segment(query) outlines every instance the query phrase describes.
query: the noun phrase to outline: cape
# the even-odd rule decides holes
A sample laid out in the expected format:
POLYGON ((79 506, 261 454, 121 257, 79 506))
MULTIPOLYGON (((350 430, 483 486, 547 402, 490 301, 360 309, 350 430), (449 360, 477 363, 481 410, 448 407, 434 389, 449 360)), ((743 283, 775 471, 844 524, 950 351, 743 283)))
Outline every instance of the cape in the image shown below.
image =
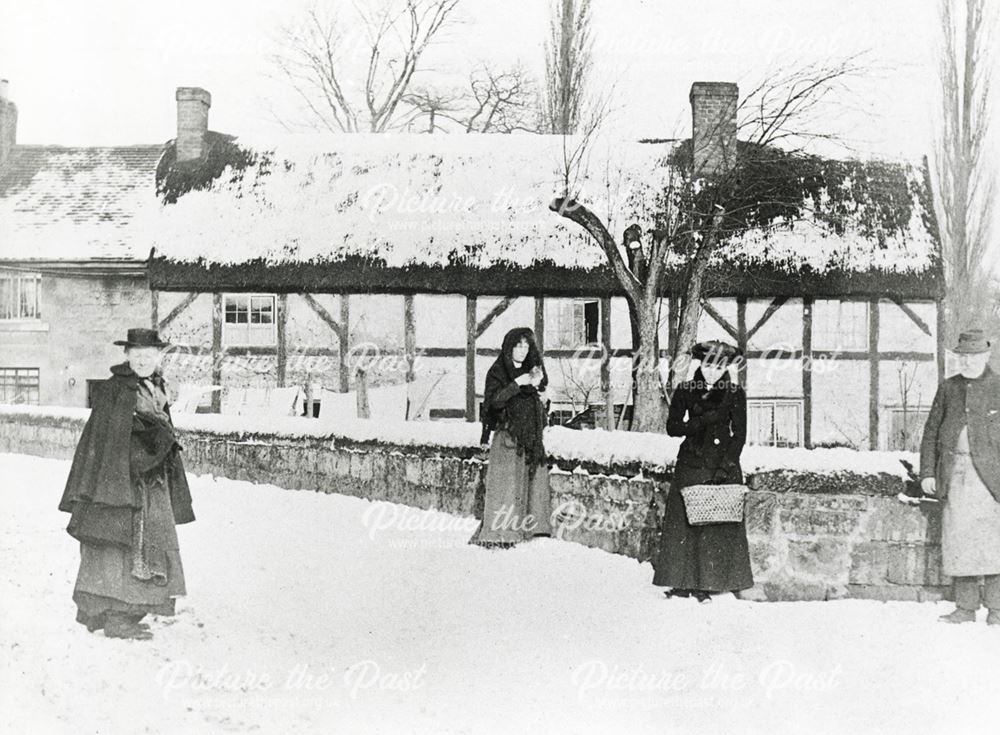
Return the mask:
MULTIPOLYGON (((181 447, 173 438, 172 425, 151 428, 135 415, 136 397, 139 379, 126 362, 111 368, 112 376, 96 391, 94 405, 77 446, 68 478, 58 509, 72 514, 67 530, 72 537, 87 543, 132 546, 132 512, 140 507, 140 499, 133 484, 133 474, 165 466, 169 478, 170 496, 175 524, 195 521, 190 493, 179 451, 181 447)), ((162 375, 155 373, 152 381, 162 387, 162 375)))

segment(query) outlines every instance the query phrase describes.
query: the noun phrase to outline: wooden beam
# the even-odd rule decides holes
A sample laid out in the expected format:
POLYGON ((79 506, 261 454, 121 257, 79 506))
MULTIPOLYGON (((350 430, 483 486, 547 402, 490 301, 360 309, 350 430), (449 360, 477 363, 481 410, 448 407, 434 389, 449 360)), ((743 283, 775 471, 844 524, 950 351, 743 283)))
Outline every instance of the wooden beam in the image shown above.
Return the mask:
POLYGON ((544 355, 545 351, 544 342, 545 344, 545 327, 544 304, 544 297, 540 296, 535 296, 534 331, 536 345, 540 353, 544 355))
POLYGON ((152 329, 159 330, 159 322, 158 318, 159 306, 159 291, 151 288, 151 312, 150 325, 152 329))
POLYGON ((287 305, 288 294, 284 293, 278 293, 276 301, 276 379, 278 387, 285 387, 287 379, 287 305))
POLYGON ((932 332, 928 324, 908 305, 898 296, 889 296, 890 300, 908 316, 927 336, 931 336, 932 332))
POLYGON ((807 449, 812 449, 811 429, 813 408, 812 401, 812 363, 813 359, 812 342, 812 321, 814 302, 813 297, 805 296, 803 300, 802 349, 803 360, 802 365, 803 424, 803 444, 807 449))
POLYGON ((735 341, 739 339, 737 328, 732 325, 709 303, 707 299, 702 299, 701 304, 706 313, 722 327, 735 341))
POLYGON ((338 333, 338 368, 340 392, 345 393, 349 391, 350 381, 350 376, 348 372, 347 357, 350 347, 349 341, 350 335, 350 306, 348 294, 342 293, 339 298, 340 302, 340 316, 339 323, 341 327, 338 333))
POLYGON ((477 300, 476 296, 466 296, 466 392, 466 421, 474 423, 476 416, 475 398, 476 394, 476 383, 475 368, 476 354, 477 300))
MULTIPOLYGON (((222 335, 224 314, 223 309, 223 298, 221 293, 215 291, 212 295, 213 300, 212 319, 212 385, 222 385, 222 335)), ((211 397, 211 409, 213 413, 221 413, 221 390, 213 390, 211 397)))
POLYGON ((613 398, 611 388, 610 372, 611 352, 611 299, 603 296, 600 301, 601 317, 601 345, 602 343, 600 374, 601 389, 605 405, 605 428, 611 432, 615 427, 613 398))
POLYGON ((406 374, 406 382, 412 382, 415 378, 415 373, 414 368, 416 357, 415 314, 415 304, 413 294, 407 294, 403 296, 404 311, 403 315, 404 327, 404 349, 407 367, 406 374))
POLYGON ((879 328, 879 299, 870 299, 869 304, 869 374, 870 380, 869 403, 869 449, 878 450, 879 428, 879 328))
MULTIPOLYGON (((737 298, 737 345, 743 355, 747 355, 749 338, 746 319, 747 301, 746 297, 741 296, 737 298)), ((738 375, 739 384, 746 390, 747 385, 747 359, 740 360, 738 375)))
POLYGON ((311 293, 301 293, 300 295, 304 300, 319 317, 323 321, 333 330, 335 334, 339 337, 341 332, 341 328, 340 324, 329 312, 311 293))
POLYGON ((506 296, 496 305, 490 311, 478 324, 476 328, 476 336, 480 338, 488 328, 496 319, 500 315, 505 312, 517 297, 511 296, 506 296))
MULTIPOLYGON (((172 309, 165 318, 158 323, 158 329, 163 330, 198 298, 200 292, 191 292, 185 296, 185 298, 172 309)), ((221 301, 221 293, 218 295, 221 301)))
POLYGON ((936 337, 937 359, 936 361, 938 382, 942 381, 946 378, 945 348, 946 316, 944 299, 939 299, 936 303, 936 320, 937 332, 936 337))
POLYGON ((757 322, 748 330, 747 339, 752 339, 756 333, 774 314, 787 300, 788 297, 776 297, 770 304, 757 322))

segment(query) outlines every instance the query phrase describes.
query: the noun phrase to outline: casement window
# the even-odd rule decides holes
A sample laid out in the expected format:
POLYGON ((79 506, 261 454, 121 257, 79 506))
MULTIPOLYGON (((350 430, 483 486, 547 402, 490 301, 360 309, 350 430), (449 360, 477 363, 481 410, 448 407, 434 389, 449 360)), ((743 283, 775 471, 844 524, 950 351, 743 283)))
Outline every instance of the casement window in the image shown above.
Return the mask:
POLYGON ((814 303, 812 319, 813 333, 812 343, 814 349, 821 350, 853 351, 868 351, 868 343, 869 303, 864 301, 818 300, 814 303))
POLYGON ((270 346, 276 344, 275 295, 247 294, 225 294, 224 299, 223 343, 232 346, 270 346))
POLYGON ((39 404, 39 382, 40 374, 38 368, 24 368, 0 367, 0 403, 9 404, 39 404))
POLYGON ((889 407, 887 411, 888 415, 888 426, 887 449, 901 451, 919 452, 923 429, 929 414, 929 407, 889 407))
POLYGON ((24 273, 6 270, 0 270, 0 320, 41 320, 41 312, 40 295, 41 287, 41 275, 37 273, 24 273))
POLYGON ((767 399, 748 399, 747 436, 747 444, 780 447, 796 447, 802 445, 802 399, 769 398, 767 399))
POLYGON ((599 300, 578 299, 559 302, 556 329, 556 344, 552 347, 567 349, 575 349, 584 345, 597 344, 600 339, 600 304, 599 300))

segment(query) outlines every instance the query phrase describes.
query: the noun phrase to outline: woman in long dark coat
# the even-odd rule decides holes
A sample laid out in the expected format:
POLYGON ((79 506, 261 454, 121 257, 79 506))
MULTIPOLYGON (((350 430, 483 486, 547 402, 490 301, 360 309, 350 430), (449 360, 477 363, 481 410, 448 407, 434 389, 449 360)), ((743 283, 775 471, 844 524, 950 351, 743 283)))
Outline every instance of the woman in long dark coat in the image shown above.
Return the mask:
POLYGON ((111 368, 112 376, 101 386, 78 445, 59 509, 72 514, 67 532, 80 542, 81 562, 73 596, 78 608, 77 620, 92 631, 103 628, 107 637, 150 639, 149 627, 139 622, 147 613, 173 615, 176 597, 186 593, 175 525, 194 521, 190 495, 173 430, 163 378, 158 369, 160 349, 165 346, 154 329, 128 329, 128 339, 114 343, 125 346, 127 361, 111 368))
POLYGON ((675 465, 673 479, 666 500, 659 554, 654 563, 654 585, 670 587, 667 596, 692 596, 706 602, 712 593, 735 592, 753 586, 745 523, 723 523, 695 526, 689 525, 681 489, 690 485, 743 483, 743 475, 739 461, 746 437, 746 397, 743 388, 731 381, 727 367, 739 356, 736 347, 714 341, 697 344, 691 355, 702 362, 692 379, 680 385, 672 397, 666 429, 670 436, 684 437, 675 465))
POLYGON ((495 432, 490 448, 486 478, 483 521, 469 542, 488 547, 508 547, 533 537, 550 535, 550 491, 547 460, 542 434, 547 421, 546 409, 541 397, 547 384, 547 375, 531 329, 517 327, 505 335, 500 354, 487 373, 484 392, 483 423, 495 432))

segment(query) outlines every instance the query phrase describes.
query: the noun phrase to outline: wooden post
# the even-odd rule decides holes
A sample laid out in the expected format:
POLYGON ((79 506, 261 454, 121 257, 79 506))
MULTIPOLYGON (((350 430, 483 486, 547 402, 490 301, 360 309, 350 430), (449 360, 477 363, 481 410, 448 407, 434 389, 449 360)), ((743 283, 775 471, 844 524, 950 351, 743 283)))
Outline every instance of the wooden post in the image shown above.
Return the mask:
POLYGON ((350 377, 348 373, 347 354, 350 348, 349 339, 350 330, 349 325, 349 295, 343 292, 340 296, 340 329, 338 335, 339 346, 338 367, 340 392, 345 393, 349 391, 350 381, 350 377))
POLYGON ((876 298, 869 301, 869 366, 870 370, 869 421, 869 449, 878 450, 879 427, 879 300, 876 298))
MULTIPOLYGON (((601 389, 604 397, 605 407, 605 427, 609 432, 615 429, 614 404, 611 387, 610 369, 611 357, 611 297, 602 297, 600 302, 601 316, 601 340, 602 350, 600 372, 601 389)), ((625 410, 625 405, 623 405, 623 415, 625 410)))
MULTIPOLYGON (((221 293, 214 291, 213 296, 212 325, 212 349, 211 353, 212 363, 212 385, 222 386, 222 335, 224 314, 223 309, 223 298, 221 293)), ((213 413, 221 413, 221 404, 222 390, 212 390, 211 409, 213 413)))
MULTIPOLYGON (((748 338, 746 314, 747 306, 747 298, 740 295, 737 299, 737 340, 738 346, 744 356, 748 355, 748 338)), ((746 391, 747 385, 747 361, 745 359, 740 362, 738 379, 740 384, 746 391)))
POLYGON ((288 297, 286 293, 279 293, 276 300, 276 334, 277 339, 276 350, 276 379, 278 387, 285 387, 287 380, 287 303, 288 297))
POLYGON ((368 395, 367 373, 364 368, 359 367, 356 373, 356 413, 358 419, 370 419, 370 409, 368 395))
POLYGON ((812 318, 814 300, 812 296, 803 296, 802 358, 803 428, 803 443, 806 448, 812 449, 811 433, 812 409, 812 318))
POLYGON ((943 381, 946 377, 945 373, 946 369, 945 357, 946 343, 946 323, 945 304, 944 299, 940 298, 936 301, 936 344, 937 352, 936 361, 938 382, 943 381))
POLYGON ((406 363, 407 367, 405 380, 409 383, 414 381, 415 377, 415 372, 414 368, 416 353, 415 320, 415 313, 414 298, 413 294, 404 294, 404 346, 406 363))
POLYGON ((467 335, 465 355, 466 359, 466 420, 473 423, 476 419, 475 392, 476 382, 475 369, 476 353, 477 297, 469 294, 466 298, 466 329, 467 335))
POLYGON ((544 356, 545 329, 544 306, 544 297, 536 295, 535 300, 534 327, 534 333, 537 347, 540 353, 544 356))
POLYGON ((159 329, 159 322, 158 313, 159 309, 158 298, 158 291, 154 289, 151 289, 151 328, 155 330, 159 329))

